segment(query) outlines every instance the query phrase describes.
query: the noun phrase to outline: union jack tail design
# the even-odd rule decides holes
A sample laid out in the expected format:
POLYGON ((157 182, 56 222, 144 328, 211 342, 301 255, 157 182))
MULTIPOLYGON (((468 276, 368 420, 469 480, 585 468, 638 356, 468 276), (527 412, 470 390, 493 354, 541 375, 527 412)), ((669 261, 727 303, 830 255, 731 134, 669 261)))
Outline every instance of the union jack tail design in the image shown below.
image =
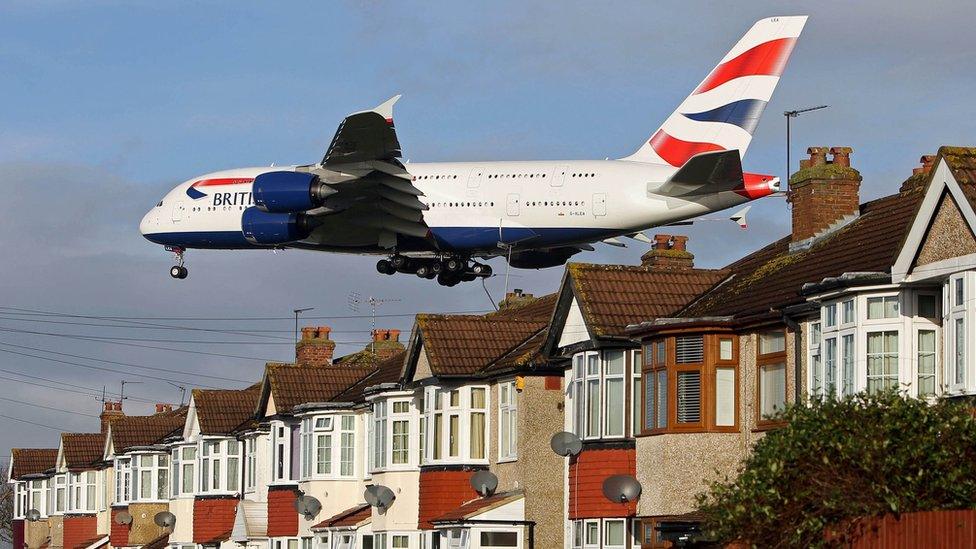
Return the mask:
POLYGON ((766 18, 756 22, 723 59, 665 121, 659 129, 635 153, 622 160, 668 164, 675 167, 683 165, 688 159, 697 154, 710 151, 737 150, 744 156, 760 117, 778 82, 795 44, 807 20, 806 16, 766 18))

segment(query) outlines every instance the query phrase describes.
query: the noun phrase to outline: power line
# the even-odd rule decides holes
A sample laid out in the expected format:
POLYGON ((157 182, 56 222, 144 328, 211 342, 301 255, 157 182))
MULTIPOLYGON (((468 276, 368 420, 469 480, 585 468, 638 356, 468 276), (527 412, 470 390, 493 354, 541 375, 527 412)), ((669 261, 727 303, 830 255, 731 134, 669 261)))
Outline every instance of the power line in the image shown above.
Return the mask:
POLYGON ((0 397, 0 400, 41 408, 49 410, 95 418, 99 418, 99 416, 94 414, 90 414, 78 411, 62 409, 29 402, 13 399, 2 397, 0 397))
POLYGON ((24 423, 44 428, 55 430, 61 432, 69 432, 72 430, 62 427, 57 427, 39 423, 24 419, 11 416, 5 415, 0 414, 0 418, 3 418, 24 423))
POLYGON ((140 365, 97 358, 54 351, 46 349, 19 345, 6 342, 0 341, 0 345, 46 353, 73 358, 130 367, 134 368, 188 375, 218 380, 245 383, 251 383, 251 381, 199 373, 173 369, 140 365))
MULTIPOLYGON (((0 372, 60 385, 66 385, 74 388, 63 388, 46 386, 37 383, 14 379, 6 380, 34 385, 76 393, 94 397, 98 397, 102 394, 103 388, 94 388, 76 384, 77 383, 69 383, 42 377, 5 369, 0 369, 0 372), (81 391, 77 389, 87 389, 87 391, 81 391)), ((147 403, 154 403, 157 401, 140 397, 128 397, 129 399, 147 403)), ((119 396, 119 393, 109 392, 114 396, 119 396)))
MULTIPOLYGON (((295 316, 269 316, 265 317, 257 316, 220 317, 164 316, 98 316, 61 314, 34 312, 29 309, 23 309, 5 306, 0 306, 0 309, 7 309, 15 311, 30 311, 21 314, 40 316, 71 316, 81 318, 95 318, 103 320, 165 320, 210 322, 215 321, 293 321, 295 316)), ((331 320, 370 319, 372 315, 366 314, 362 315, 328 315, 308 316, 303 318, 309 320, 331 320)), ((477 309, 473 310, 426 312, 426 314, 478 314, 491 312, 491 309, 477 309)), ((399 313, 377 314, 375 318, 388 318, 411 317, 419 313, 415 312, 399 313)))

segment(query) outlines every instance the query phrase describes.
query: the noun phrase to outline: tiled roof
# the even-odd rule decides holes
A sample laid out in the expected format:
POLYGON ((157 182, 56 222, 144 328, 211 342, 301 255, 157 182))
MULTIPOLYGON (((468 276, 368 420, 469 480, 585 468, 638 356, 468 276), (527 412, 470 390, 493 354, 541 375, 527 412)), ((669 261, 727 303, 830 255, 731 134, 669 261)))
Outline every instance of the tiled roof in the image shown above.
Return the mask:
POLYGON ((244 389, 236 390, 208 390, 194 389, 192 393, 196 416, 202 434, 213 435, 222 435, 231 433, 254 416, 254 412, 260 393, 260 384, 255 384, 244 389))
POLYGON ((800 290, 804 283, 816 282, 848 272, 889 272, 899 251, 924 194, 924 186, 911 188, 905 191, 862 204, 859 218, 818 241, 809 249, 791 253, 789 249, 790 237, 785 237, 737 261, 726 268, 732 275, 729 279, 691 304, 676 316, 685 317, 734 316, 740 318, 768 314, 771 308, 780 308, 802 302, 800 290))
POLYGON ((568 275, 574 288, 581 312, 587 325, 596 337, 612 337, 625 336, 625 330, 628 325, 659 317, 672 315, 699 295, 713 287, 727 276, 726 271, 702 269, 670 269, 636 266, 572 263, 567 266, 568 275))
POLYGON ((169 532, 164 532, 163 534, 147 543, 140 548, 142 549, 165 549, 168 547, 170 534, 169 532))
POLYGON ((105 435, 101 433, 62 433, 62 446, 64 458, 67 467, 73 470, 93 468, 102 461, 104 451, 105 435))
POLYGON ((340 393, 333 400, 339 402, 360 402, 364 400, 364 393, 367 388, 382 384, 393 383, 400 381, 404 362, 406 355, 405 351, 400 351, 394 355, 377 363, 376 366, 371 373, 340 393))
POLYGON ((976 147, 957 147, 943 146, 938 150, 938 155, 943 157, 952 172, 955 179, 961 184, 963 184, 964 190, 968 190, 967 197, 969 197, 971 202, 976 194, 976 188, 969 185, 976 185, 976 147))
POLYGON ((333 401, 338 395, 373 372, 373 368, 354 366, 299 366, 287 364, 269 364, 266 373, 277 412, 286 413, 296 406, 304 403, 333 401))
POLYGON ((115 453, 120 454, 134 447, 142 447, 161 443, 170 435, 183 428, 187 410, 185 406, 179 409, 148 416, 126 416, 118 419, 111 424, 112 443, 115 453))
POLYGON ((433 523, 444 522, 454 522, 463 521, 516 500, 523 497, 523 491, 513 491, 511 492, 499 493, 486 497, 481 497, 465 503, 455 509, 435 518, 430 520, 433 523))
POLYGON ((544 358, 544 345, 548 335, 548 328, 544 328, 528 338, 513 349, 492 363, 484 369, 484 373, 490 375, 519 370, 544 358))
POLYGON ((41 474, 50 469, 53 469, 56 465, 58 449, 51 449, 13 448, 11 451, 11 478, 17 479, 27 475, 41 474))
POLYGON ((466 376, 475 375, 490 363, 519 345, 545 327, 551 317, 556 295, 550 294, 525 305, 505 309, 485 315, 441 315, 421 314, 416 317, 417 328, 422 332, 424 346, 433 376, 466 376))
POLYGON ((362 503, 340 512, 310 527, 314 530, 319 530, 329 528, 343 528, 354 527, 366 521, 371 520, 372 511, 370 505, 366 503, 362 503))

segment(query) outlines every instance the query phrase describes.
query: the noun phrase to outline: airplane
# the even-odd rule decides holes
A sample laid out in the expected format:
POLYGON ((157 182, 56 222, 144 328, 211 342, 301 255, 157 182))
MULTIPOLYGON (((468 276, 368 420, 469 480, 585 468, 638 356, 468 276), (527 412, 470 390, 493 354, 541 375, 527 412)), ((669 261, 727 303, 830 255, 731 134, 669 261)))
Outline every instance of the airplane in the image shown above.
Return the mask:
POLYGON ((808 17, 804 16, 770 17, 755 23, 668 118, 632 155, 613 160, 404 163, 393 121, 393 107, 399 95, 370 110, 350 114, 340 124, 322 160, 315 164, 232 169, 195 177, 175 187, 143 217, 139 228, 144 237, 176 254, 177 263, 169 273, 179 280, 187 277, 184 254, 189 249, 296 249, 382 255, 375 268, 382 274, 409 273, 450 286, 492 275, 490 266, 476 260, 504 256, 511 268, 542 268, 562 265, 572 256, 601 242, 619 245, 618 236, 648 241, 641 231, 657 226, 676 224, 779 192, 779 177, 743 172, 742 159, 808 17))

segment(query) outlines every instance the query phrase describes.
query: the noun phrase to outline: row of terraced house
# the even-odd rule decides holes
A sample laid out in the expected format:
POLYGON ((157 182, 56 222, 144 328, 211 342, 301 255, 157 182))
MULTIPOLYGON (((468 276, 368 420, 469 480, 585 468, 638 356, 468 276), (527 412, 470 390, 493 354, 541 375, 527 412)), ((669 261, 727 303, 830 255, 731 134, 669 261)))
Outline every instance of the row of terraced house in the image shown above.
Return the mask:
POLYGON ((336 358, 328 327, 303 328, 294 363, 268 363, 261 380, 242 390, 193 390, 188 407, 159 406, 152 416, 126 416, 118 403, 106 403, 100 433, 62 434, 57 449, 13 449, 9 475, 15 489, 15 546, 72 548, 125 547, 310 549, 657 548, 696 534, 701 524, 693 500, 709 480, 732 474, 763 433, 780 426, 775 413, 786 405, 816 395, 843 395, 896 387, 917 398, 973 395, 976 385, 976 149, 942 147, 888 196, 860 203, 861 176, 850 164, 850 148, 813 148, 791 180, 792 233, 721 269, 696 268, 685 237, 659 234, 639 266, 569 263, 557 292, 540 298, 514 291, 496 312, 482 315, 418 314, 408 338, 393 330, 377 330, 366 350, 336 358), (554 446, 551 437, 561 432, 573 433, 554 446))

